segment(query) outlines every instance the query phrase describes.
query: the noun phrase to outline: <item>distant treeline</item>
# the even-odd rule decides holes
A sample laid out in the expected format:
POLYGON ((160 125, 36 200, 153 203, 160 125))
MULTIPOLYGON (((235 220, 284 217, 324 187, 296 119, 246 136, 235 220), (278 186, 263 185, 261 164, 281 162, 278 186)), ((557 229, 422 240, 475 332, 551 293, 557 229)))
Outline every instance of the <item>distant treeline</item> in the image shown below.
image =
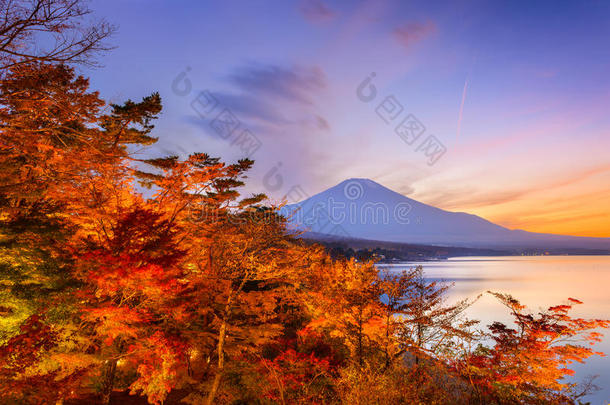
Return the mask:
POLYGON ((360 260, 374 260, 383 262, 402 261, 419 261, 445 259, 452 257, 479 256, 519 256, 523 255, 530 256, 555 255, 610 255, 610 251, 598 249, 580 249, 576 248, 568 249, 555 248, 551 249, 536 248, 502 249, 457 247, 453 246, 444 246, 424 245, 350 238, 338 238, 333 236, 320 234, 305 234, 304 239, 310 243, 318 243, 324 246, 332 257, 336 258, 340 257, 353 258, 360 260))

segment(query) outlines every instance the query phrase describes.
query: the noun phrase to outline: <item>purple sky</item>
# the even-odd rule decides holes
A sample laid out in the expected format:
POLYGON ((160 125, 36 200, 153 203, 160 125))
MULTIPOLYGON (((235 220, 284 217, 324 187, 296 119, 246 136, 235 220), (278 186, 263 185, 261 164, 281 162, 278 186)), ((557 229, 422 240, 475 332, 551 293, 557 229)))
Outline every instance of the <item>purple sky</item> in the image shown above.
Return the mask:
POLYGON ((247 191, 262 191, 278 201, 296 185, 310 196, 347 178, 367 177, 420 201, 451 210, 468 211, 514 229, 610 237, 610 153, 610 3, 601 1, 575 2, 469 2, 339 1, 223 1, 97 0, 91 5, 97 14, 120 26, 113 42, 118 48, 102 58, 105 68, 84 72, 92 77, 92 86, 113 103, 138 98, 159 90, 166 106, 155 133, 162 140, 149 153, 187 154, 199 150, 232 162, 252 151, 255 144, 261 144, 251 156, 256 162, 247 191), (401 138, 394 129, 411 114, 426 128, 422 135, 401 138), (367 103, 357 96, 357 87, 373 72, 376 97, 367 103), (219 126, 218 114, 239 120, 233 132, 219 126))

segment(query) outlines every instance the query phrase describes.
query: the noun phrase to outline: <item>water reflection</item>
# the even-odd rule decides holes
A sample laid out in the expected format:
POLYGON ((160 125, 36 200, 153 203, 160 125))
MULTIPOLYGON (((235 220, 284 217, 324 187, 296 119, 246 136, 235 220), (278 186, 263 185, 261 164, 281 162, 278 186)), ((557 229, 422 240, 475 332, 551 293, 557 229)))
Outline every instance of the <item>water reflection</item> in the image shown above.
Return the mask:
MULTIPOLYGON (((569 297, 576 298, 585 303, 575 307, 572 316, 591 318, 610 318, 610 256, 536 256, 534 257, 480 257, 456 258, 443 261, 420 262, 380 265, 391 270, 399 270, 420 265, 424 267, 426 278, 436 281, 443 281, 454 284, 448 299, 449 303, 466 298, 473 298, 488 291, 509 293, 533 310, 537 310, 565 302, 569 297)), ((586 399, 593 404, 610 404, 610 357, 595 357, 590 358, 584 365, 574 365, 577 380, 591 374, 600 376, 595 382, 603 389, 586 399)), ((482 325, 488 325, 494 320, 509 322, 511 318, 506 308, 488 294, 484 294, 467 312, 469 318, 480 320, 482 325)), ((610 335, 595 348, 610 355, 610 335)))

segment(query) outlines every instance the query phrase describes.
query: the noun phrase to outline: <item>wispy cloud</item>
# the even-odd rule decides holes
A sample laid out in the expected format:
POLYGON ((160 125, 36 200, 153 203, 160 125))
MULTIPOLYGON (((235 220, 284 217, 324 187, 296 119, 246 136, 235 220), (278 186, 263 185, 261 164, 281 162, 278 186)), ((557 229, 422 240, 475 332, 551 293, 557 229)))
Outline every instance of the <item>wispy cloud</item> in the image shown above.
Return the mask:
POLYGON ((411 47, 415 43, 420 41, 437 31, 436 23, 429 21, 423 23, 419 22, 409 22, 398 28, 394 29, 393 34, 397 41, 405 47, 411 47))
POLYGON ((191 110, 183 121, 198 134, 204 135, 207 149, 213 146, 219 155, 241 158, 246 151, 240 150, 240 143, 236 143, 237 135, 246 130, 260 141, 260 146, 251 157, 258 162, 250 173, 249 191, 262 190, 274 198, 282 198, 294 184, 304 184, 310 173, 311 162, 316 159, 316 149, 328 135, 331 125, 326 116, 327 111, 321 109, 319 101, 327 98, 328 85, 325 72, 317 66, 297 65, 289 66, 259 63, 248 63, 229 70, 217 87, 205 90, 217 101, 217 108, 210 114, 202 116, 191 110), (237 122, 231 135, 224 138, 212 124, 223 112, 228 112, 237 122), (270 178, 279 184, 270 187, 270 178))
POLYGON ((459 137, 461 131, 461 127, 463 115, 463 110, 466 97, 468 83, 468 79, 466 79, 463 90, 462 95, 459 111, 458 117, 457 130, 456 137, 459 137))
POLYGON ((312 104, 311 93, 326 88, 326 78, 324 73, 320 68, 316 67, 305 68, 298 66, 290 68, 281 67, 276 65, 251 65, 251 66, 239 68, 229 76, 229 81, 243 91, 248 92, 256 93, 267 96, 281 98, 285 100, 306 104, 312 104))
POLYGON ((300 4, 299 9, 302 15, 309 21, 313 23, 321 23, 326 22, 331 20, 335 17, 336 13, 328 7, 325 3, 320 0, 303 0, 300 4))
POLYGON ((460 209, 465 210, 502 204, 511 202, 524 197, 530 194, 543 192, 547 193, 560 188, 577 184, 593 176, 610 171, 610 165, 605 164, 595 166, 583 169, 579 172, 565 173, 559 176, 557 180, 543 185, 539 184, 534 184, 511 190, 504 190, 496 191, 462 187, 458 187, 448 190, 437 191, 423 195, 417 197, 429 204, 446 209, 460 209))
POLYGON ((477 190, 471 187, 461 187, 449 190, 445 190, 418 197, 423 200, 428 204, 448 210, 467 210, 482 207, 487 207, 513 201, 533 190, 519 190, 497 191, 477 190))
POLYGON ((288 124, 290 121, 285 118, 278 108, 268 102, 262 97, 260 97, 255 94, 237 94, 221 92, 213 92, 214 96, 218 99, 220 103, 231 110, 235 114, 244 119, 251 119, 257 121, 275 125, 288 124))
POLYGON ((315 116, 316 124, 317 128, 321 130, 330 130, 330 125, 326 119, 325 118, 318 115, 315 116))

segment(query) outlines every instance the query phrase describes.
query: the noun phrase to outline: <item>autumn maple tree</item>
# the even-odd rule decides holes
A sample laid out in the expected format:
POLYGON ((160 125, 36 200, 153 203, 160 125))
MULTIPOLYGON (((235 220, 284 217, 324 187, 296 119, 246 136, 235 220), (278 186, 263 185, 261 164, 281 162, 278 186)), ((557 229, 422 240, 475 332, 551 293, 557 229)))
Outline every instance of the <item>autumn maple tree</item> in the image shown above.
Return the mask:
POLYGON ((0 368, 0 402, 5 403, 115 403, 128 394, 144 403, 301 403, 552 404, 575 403, 583 393, 564 378, 571 375, 570 364, 597 354, 588 343, 597 343, 608 321, 570 317, 576 299, 534 315, 508 294, 494 294, 510 311, 516 324, 493 323, 487 331, 462 316, 470 301, 447 303, 449 286, 426 278, 422 268, 381 272, 375 262, 337 257, 288 228, 288 220, 260 194, 244 196, 241 191, 254 162, 246 158, 230 164, 200 151, 186 156, 156 156, 149 147, 158 140, 154 124, 162 110, 161 96, 156 93, 119 104, 107 104, 70 63, 86 63, 91 52, 100 51, 112 28, 106 24, 80 25, 89 11, 77 0, 0 1, 0 368), (40 31, 56 39, 47 50, 36 47, 34 32, 40 31))
POLYGON ((571 298, 564 304, 550 307, 545 311, 533 314, 517 300, 508 294, 492 293, 501 303, 509 309, 514 321, 514 326, 495 321, 489 328, 493 343, 492 347, 480 346, 462 364, 462 371, 475 387, 479 401, 498 403, 571 403, 584 394, 578 391, 579 385, 565 381, 565 377, 570 376, 574 373, 569 367, 570 363, 581 362, 595 354, 604 355, 593 350, 592 345, 600 340, 599 328, 606 328, 610 325, 608 320, 575 318, 568 315, 574 305, 581 304, 578 300, 571 298))

